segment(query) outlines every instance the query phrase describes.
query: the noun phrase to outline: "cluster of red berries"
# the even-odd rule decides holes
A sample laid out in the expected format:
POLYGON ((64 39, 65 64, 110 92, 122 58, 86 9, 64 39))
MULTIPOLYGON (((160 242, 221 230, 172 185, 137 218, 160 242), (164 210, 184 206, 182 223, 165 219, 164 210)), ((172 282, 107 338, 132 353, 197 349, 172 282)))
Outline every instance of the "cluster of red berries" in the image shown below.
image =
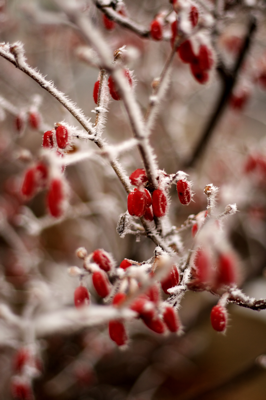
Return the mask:
MULTIPOLYGON (((121 99, 119 92, 114 81, 112 77, 110 76, 108 80, 108 85, 110 94, 113 99, 118 101, 119 100, 121 99)), ((99 92, 100 82, 98 79, 95 83, 93 93, 93 97, 95 104, 98 104, 98 96, 99 92)), ((131 88, 133 85, 132 74, 128 69, 124 69, 124 75, 128 82, 131 88)))
POLYGON ((15 127, 18 133, 22 133, 24 130, 27 122, 32 129, 39 130, 41 127, 41 123, 42 121, 40 113, 36 110, 31 110, 27 112, 29 113, 19 113, 15 118, 15 127))
POLYGON ((46 131, 43 136, 43 140, 42 144, 44 148, 54 149, 57 145, 58 148, 63 150, 66 149, 69 144, 70 137, 68 129, 64 125, 60 124, 56 124, 55 130, 46 131))
MULTIPOLYGON (((129 300, 129 308, 137 313, 137 317, 141 319, 148 328, 157 333, 163 334, 167 329, 171 332, 179 332, 181 325, 177 313, 171 305, 161 301, 159 282, 155 282, 145 293, 130 301, 130 297, 133 289, 128 291, 126 285, 121 284, 118 291, 113 298, 112 303, 113 307, 121 307, 125 301, 129 300)), ((114 270, 114 262, 110 254, 101 249, 97 249, 89 256, 84 258, 84 268, 88 271, 92 273, 92 282, 96 292, 100 297, 105 298, 109 295, 112 287, 109 278, 114 270)), ((126 344, 127 340, 126 330, 123 320, 117 319, 109 322, 109 334, 111 339, 119 346, 126 344)), ((174 265, 163 279, 160 280, 161 287, 165 294, 170 295, 167 290, 179 284, 179 273, 177 267, 174 265)), ((88 290, 82 285, 77 287, 74 293, 74 302, 76 307, 85 306, 89 304, 90 296, 88 290)), ((120 268, 125 271, 134 266, 140 266, 140 264, 131 260, 125 259, 120 263, 120 268)), ((136 291, 142 284, 142 283, 136 281, 134 287, 136 291)), ((132 278, 128 278, 131 285, 132 283, 132 278)))
POLYGON ((40 373, 42 369, 42 365, 40 359, 33 354, 31 349, 24 347, 19 349, 15 356, 13 364, 13 370, 16 375, 12 378, 11 383, 11 392, 13 397, 20 400, 33 400, 33 394, 31 386, 31 381, 32 377, 37 377, 40 373), (31 372, 30 371, 31 376, 28 376, 27 372, 27 368, 30 368, 31 372))

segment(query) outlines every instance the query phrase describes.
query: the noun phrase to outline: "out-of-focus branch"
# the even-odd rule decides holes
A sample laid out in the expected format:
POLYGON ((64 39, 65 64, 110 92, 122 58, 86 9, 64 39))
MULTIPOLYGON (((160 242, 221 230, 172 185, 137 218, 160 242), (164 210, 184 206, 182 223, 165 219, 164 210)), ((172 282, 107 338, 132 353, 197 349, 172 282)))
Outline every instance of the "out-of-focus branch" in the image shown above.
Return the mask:
POLYGON ((222 79, 222 90, 221 92, 214 110, 206 126, 203 131, 191 157, 185 162, 183 168, 193 167, 197 161, 204 151, 227 105, 231 95, 234 87, 237 81, 240 70, 243 64, 245 58, 249 50, 251 42, 257 26, 257 22, 255 17, 252 14, 249 19, 249 22, 247 31, 243 46, 238 58, 232 71, 227 72, 220 66, 218 66, 218 71, 222 79))

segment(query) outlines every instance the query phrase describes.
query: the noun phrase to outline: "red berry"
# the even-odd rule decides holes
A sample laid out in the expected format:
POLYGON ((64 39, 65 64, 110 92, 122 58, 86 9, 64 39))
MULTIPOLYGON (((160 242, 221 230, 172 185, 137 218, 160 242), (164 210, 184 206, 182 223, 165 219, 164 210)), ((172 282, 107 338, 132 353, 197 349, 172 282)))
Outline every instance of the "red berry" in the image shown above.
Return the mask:
POLYGON ((43 186, 46 182, 48 177, 48 170, 46 165, 40 162, 36 165, 36 180, 39 186, 43 186))
POLYGON ((148 179, 146 175, 146 173, 144 169, 137 169, 131 174, 129 178, 131 182, 131 184, 135 186, 139 186, 148 181, 148 179))
POLYGON ((30 111, 28 114, 28 121, 31 128, 38 130, 40 128, 41 122, 41 118, 40 114, 36 111, 30 111))
POLYGON ((126 331, 124 325, 121 321, 115 320, 109 322, 109 335, 111 339, 112 340, 119 346, 125 345, 127 341, 127 336, 126 331))
POLYGON ((168 305, 166 305, 163 314, 163 320, 168 329, 172 332, 176 332, 178 331, 180 327, 180 323, 176 312, 172 306, 168 305))
POLYGON ((196 235, 198 231, 198 224, 196 223, 195 222, 192 226, 192 237, 194 238, 196 235))
POLYGON ((150 207, 152 204, 152 198, 150 192, 146 189, 144 189, 144 193, 146 202, 146 208, 150 207))
POLYGON ((28 349, 26 348, 22 348, 20 349, 19 349, 15 356, 14 361, 14 371, 17 373, 21 373, 25 364, 29 361, 30 357, 30 353, 28 349))
POLYGON ((237 281, 237 270, 236 261, 233 255, 229 254, 221 254, 218 259, 217 274, 216 278, 217 286, 228 285, 232 285, 236 283, 237 281))
POLYGON ((196 57, 193 50, 192 45, 190 40, 186 40, 179 46, 178 50, 180 58, 184 63, 193 63, 196 57))
POLYGON ((209 79, 209 75, 207 71, 206 70, 202 70, 199 65, 195 63, 191 63, 190 66, 191 71, 193 76, 198 83, 203 84, 207 83, 209 79))
POLYGON ((143 319, 143 321, 148 328, 155 332, 159 334, 163 334, 165 331, 165 326, 163 322, 158 318, 156 318, 151 320, 147 319, 143 319))
POLYGON ((153 212, 156 217, 162 217, 166 214, 167 206, 167 198, 165 194, 162 190, 158 189, 156 189, 153 193, 152 198, 152 202, 153 212))
POLYGON ((172 35, 171 38, 171 45, 173 48, 175 40, 175 39, 177 35, 178 28, 178 24, 176 19, 173 23, 172 21, 171 28, 172 35))
POLYGON ((22 400, 32 400, 33 398, 33 396, 31 388, 29 384, 25 379, 17 377, 16 377, 12 380, 11 385, 11 391, 12 395, 15 399, 22 400))
POLYGON ((212 268, 210 259, 208 253, 203 249, 198 249, 195 255, 194 264, 196 269, 196 273, 195 278, 197 282, 197 284, 204 285, 210 283, 212 276, 212 268))
POLYGON ((189 205, 189 204, 191 200, 191 192, 190 183, 186 182, 188 181, 181 179, 177 182, 177 190, 179 199, 181 203, 181 204, 185 205, 189 205))
POLYGON ((160 41, 162 38, 162 25, 157 19, 153 20, 150 26, 150 31, 151 37, 155 40, 160 41))
POLYGON ((95 250, 92 255, 93 260, 100 268, 106 272, 109 272, 112 268, 112 260, 109 254, 102 249, 97 249, 99 250, 95 250))
POLYGON ((62 181, 56 178, 52 180, 47 196, 47 201, 48 209, 50 213, 53 217, 58 218, 62 216, 65 197, 65 195, 62 181))
POLYGON ((98 104, 98 97, 100 82, 99 80, 95 82, 93 93, 93 96, 95 104, 98 104))
POLYGON ((128 268, 132 265, 130 261, 126 259, 124 259, 120 264, 120 268, 124 269, 124 270, 128 268))
POLYGON ((224 307, 220 305, 217 305, 212 308, 212 309, 210 317, 211 318, 211 322, 213 329, 219 332, 224 332, 227 326, 227 313, 225 308, 224 307))
POLYGON ((196 7, 192 5, 191 8, 190 15, 190 19, 193 27, 195 27, 197 25, 199 17, 199 13, 197 7, 196 7))
POLYGON ((89 304, 90 299, 88 291, 84 286, 80 286, 76 288, 74 294, 74 299, 75 307, 78 308, 89 304))
POLYGON ((20 133, 24 130, 25 124, 25 118, 24 114, 18 114, 15 119, 15 126, 16 130, 20 133))
POLYGON ((198 64, 201 70, 210 70, 212 67, 214 63, 213 55, 211 50, 205 45, 201 45, 199 50, 198 59, 198 64))
POLYGON ((66 127, 62 125, 58 125, 56 129, 56 136, 57 144, 60 149, 64 149, 67 147, 69 139, 69 135, 68 131, 66 127))
POLYGON ((179 273, 177 267, 174 265, 169 273, 161 282, 161 286, 163 290, 166 294, 170 294, 168 292, 168 289, 178 285, 179 281, 179 273))
POLYGON ((143 296, 139 296, 136 300, 134 300, 130 307, 131 309, 132 310, 138 313, 140 318, 147 320, 151 320, 154 318, 155 314, 155 304, 148 300, 148 299, 145 295, 141 295, 143 296))
POLYGON ((53 135, 54 137, 53 131, 48 131, 44 133, 43 137, 43 141, 42 146, 45 148, 53 148, 54 146, 54 140, 53 135))
POLYGON ((141 217, 144 215, 146 208, 146 196, 144 191, 140 191, 139 189, 134 189, 134 191, 129 194, 127 203, 128 205, 128 211, 130 215, 134 216, 141 217))
MULTIPOLYGON (((116 87, 116 85, 112 77, 110 76, 108 80, 108 85, 110 93, 110 94, 114 100, 120 100, 121 98, 119 93, 116 87)), ((132 86, 133 83, 132 80, 129 70, 124 69, 124 74, 127 79, 130 86, 132 86)))
POLYGON ((115 306, 117 306, 121 304, 126 298, 126 297, 125 293, 120 293, 122 292, 118 293, 114 296, 112 303, 115 306))
POLYGON ((24 197, 31 198, 35 193, 37 188, 36 179, 36 172, 35 168, 31 168, 27 170, 25 174, 24 179, 21 190, 22 193, 24 197))
POLYGON ((143 216, 145 220, 149 221, 153 221, 154 217, 152 209, 152 207, 147 207, 145 211, 144 216, 143 216))
POLYGON ((159 288, 157 284, 154 284, 147 290, 146 294, 151 302, 158 304, 160 300, 160 293, 159 288))
POLYGON ((106 273, 102 271, 97 271, 92 274, 92 281, 95 289, 98 295, 103 298, 109 295, 110 291, 110 288, 109 281, 108 281, 106 273))
POLYGON ((115 22, 110 19, 104 14, 103 17, 103 21, 104 25, 107 30, 113 30, 115 27, 115 22))

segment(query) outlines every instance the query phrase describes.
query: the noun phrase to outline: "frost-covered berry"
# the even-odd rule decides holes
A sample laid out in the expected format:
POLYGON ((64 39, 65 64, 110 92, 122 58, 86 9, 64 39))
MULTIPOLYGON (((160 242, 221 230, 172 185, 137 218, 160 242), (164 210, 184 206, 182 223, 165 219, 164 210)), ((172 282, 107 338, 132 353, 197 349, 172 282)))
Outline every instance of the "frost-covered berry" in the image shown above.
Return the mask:
POLYGON ((160 295, 159 286, 157 284, 154 284, 147 290, 146 294, 151 302, 158 304, 160 300, 160 295))
POLYGON ((237 282, 237 278, 238 270, 235 257, 231 254, 220 254, 218 258, 217 272, 216 279, 217 286, 230 285, 236 284, 237 282))
POLYGON ((161 22, 158 20, 156 19, 152 21, 150 27, 150 31, 151 37, 155 40, 160 41, 162 39, 163 29, 161 22))
POLYGON ((192 5, 191 8, 189 17, 191 21, 192 25, 192 27, 194 27, 198 24, 199 14, 198 10, 196 6, 192 5))
POLYGON ((98 97, 100 82, 98 79, 95 83, 93 93, 93 98, 96 105, 98 102, 98 97))
POLYGON ((167 290, 179 284, 179 273, 177 267, 174 265, 171 270, 168 274, 161 282, 161 286, 163 290, 166 294, 169 294, 167 290))
POLYGON ((105 272, 103 271, 97 271, 92 274, 92 281, 95 289, 98 295, 103 298, 109 295, 110 291, 110 285, 105 272))
POLYGON ((146 175, 146 171, 143 169, 138 169, 134 171, 129 177, 130 180, 132 185, 139 187, 141 185, 147 182, 148 180, 147 176, 146 175))
POLYGON ((129 214, 133 216, 141 217, 144 215, 146 208, 146 197, 145 192, 138 189, 133 189, 135 190, 130 193, 129 193, 127 202, 129 214))
POLYGON ((65 126, 61 125, 58 125, 56 128, 56 138, 57 144, 60 149, 64 149, 67 147, 69 140, 69 135, 68 130, 65 126))
POLYGON ((90 299, 88 291, 84 286, 80 286, 76 288, 74 294, 74 299, 75 307, 78 308, 83 307, 81 306, 89 305, 90 299))
POLYGON ((189 204, 191 200, 191 187, 190 183, 183 179, 180 179, 177 183, 177 190, 179 199, 181 203, 181 204, 185 205, 189 205, 189 204))
POLYGON ((167 208, 168 203, 167 198, 164 192, 160 189, 156 189, 153 193, 152 198, 152 202, 153 212, 156 217, 162 217, 166 214, 167 208))
POLYGON ((165 331, 165 326, 163 322, 157 317, 158 318, 150 319, 152 320, 147 319, 143 319, 143 321, 148 328, 155 332, 159 334, 163 334, 165 331))
POLYGON ((186 40, 179 46, 178 50, 179 56, 181 60, 185 63, 193 63, 196 57, 194 53, 192 45, 190 40, 186 40))
POLYGON ((21 190, 23 196, 29 199, 29 198, 33 197, 35 193, 37 188, 36 179, 36 172, 35 168, 31 168, 26 171, 23 182, 21 190))
POLYGON ((147 296, 143 295, 141 295, 135 300, 134 300, 130 306, 130 309, 136 312, 140 318, 147 320, 152 320, 155 316, 155 307, 154 303, 148 300, 147 296))
POLYGON ((93 252, 92 257, 93 261, 103 270, 106 272, 109 272, 112 268, 112 260, 111 256, 107 252, 102 249, 98 249, 93 252))
POLYGON ((180 323, 178 318, 177 313, 171 305, 166 305, 164 309, 163 316, 163 320, 170 332, 177 332, 180 328, 180 323))
POLYGON ((127 337, 126 330, 124 325, 121 321, 117 320, 113 320, 109 322, 109 335, 111 339, 112 340, 119 346, 125 345, 127 341, 128 338, 127 337))
POLYGON ((38 163, 37 163, 35 167, 36 173, 36 181, 39 187, 40 185, 41 187, 45 185, 47 181, 48 175, 48 169, 46 165, 44 163, 40 162, 38 163))
POLYGON ((31 128, 34 129, 38 130, 40 128, 41 122, 41 118, 40 114, 36 111, 30 111, 28 114, 28 122, 31 128))
POLYGON ((53 131, 46 131, 43 136, 42 146, 45 148, 53 148, 54 146, 54 136, 53 131))
POLYGON ((113 30, 115 27, 115 22, 110 19, 104 14, 103 17, 103 21, 104 27, 108 30, 113 30))
POLYGON ((190 66, 191 72, 193 76, 198 83, 203 84, 207 83, 209 80, 209 74, 206 70, 202 70, 199 65, 195 63, 191 63, 190 66))
POLYGON ((114 297, 112 301, 112 304, 115 306, 117 306, 123 303, 126 298, 126 297, 125 293, 120 292, 118 293, 114 296, 114 297))
POLYGON ((227 313, 226 309, 222 306, 218 304, 219 305, 214 306, 212 309, 210 317, 211 318, 211 322, 213 329, 219 332, 222 332, 226 330, 227 324, 227 313))
POLYGON ((196 283, 205 286, 203 285, 208 284, 211 282, 212 278, 212 267, 210 258, 208 253, 205 249, 201 248, 199 248, 196 252, 194 260, 195 271, 195 275, 196 283))
MULTIPOLYGON (((110 94, 114 100, 120 100, 121 98, 115 83, 112 77, 110 76, 108 80, 108 85, 110 94)), ((126 78, 127 79, 130 86, 132 87, 133 83, 131 75, 129 70, 127 69, 125 69, 124 72, 124 74, 126 78)))
POLYGON ((55 178, 51 181, 47 197, 47 204, 49 212, 53 217, 58 218, 62 216, 63 214, 65 202, 65 192, 64 185, 61 179, 55 178))
POLYGON ((124 259, 120 264, 120 268, 124 269, 124 270, 128 268, 132 265, 130 261, 128 259, 124 259))

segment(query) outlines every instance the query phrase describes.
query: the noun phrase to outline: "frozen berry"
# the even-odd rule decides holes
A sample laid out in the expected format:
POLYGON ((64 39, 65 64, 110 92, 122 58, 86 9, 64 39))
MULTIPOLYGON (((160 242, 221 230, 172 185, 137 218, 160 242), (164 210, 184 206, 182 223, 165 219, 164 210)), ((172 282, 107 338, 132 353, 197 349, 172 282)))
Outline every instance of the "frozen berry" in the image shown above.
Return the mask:
POLYGON ((124 269, 124 270, 128 268, 132 265, 130 261, 128 259, 124 259, 120 264, 120 268, 124 269))
POLYGON ((226 310, 223 306, 219 305, 217 305, 212 308, 210 319, 211 317, 211 322, 213 329, 219 332, 224 332, 227 326, 227 314, 226 310))
POLYGON ((191 190, 190 183, 183 179, 180 179, 177 183, 177 190, 179 199, 181 203, 181 204, 185 205, 189 205, 189 204, 191 200, 191 190))
POLYGON ((80 286, 76 288, 74 294, 74 301, 76 308, 79 308, 83 306, 88 305, 90 300, 88 291, 84 286, 80 286))
POLYGON ((150 26, 150 31, 151 37, 155 40, 160 41, 162 38, 162 32, 163 34, 162 26, 161 22, 159 20, 155 19, 156 20, 153 20, 150 26))
POLYGON ((168 305, 166 305, 163 314, 163 320, 170 332, 176 332, 178 331, 180 327, 180 323, 176 312, 172 306, 168 305))
POLYGON ((105 272, 103 271, 97 271, 92 274, 92 281, 95 289, 98 295, 103 298, 109 295, 110 291, 110 285, 105 272))
POLYGON ((161 282, 161 286, 163 290, 166 294, 169 294, 167 290, 179 284, 179 273, 177 267, 174 265, 171 270, 168 274, 161 282))
POLYGON ((58 125, 56 128, 56 136, 57 144, 60 149, 64 149, 67 147, 69 140, 69 135, 68 131, 66 127, 62 125, 58 125))
POLYGON ((152 209, 152 207, 147 207, 145 211, 144 216, 143 216, 145 220, 150 221, 150 222, 153 221, 154 217, 152 209))
POLYGON ((218 258, 217 274, 216 278, 217 286, 228 285, 232 285, 236 283, 237 281, 237 268, 236 261, 234 256, 230 254, 220 254, 218 258))
POLYGON ((63 182, 59 179, 56 178, 51 181, 49 189, 47 196, 47 201, 48 209, 52 217, 58 218, 62 216, 64 209, 63 208, 65 201, 65 195, 63 186, 63 182))
POLYGON ((94 262, 99 265, 100 268, 106 272, 109 272, 112 268, 112 259, 110 255, 108 253, 101 249, 100 249, 93 251, 92 257, 94 262))
POLYGON ((116 320, 113 320, 109 322, 109 335, 112 340, 119 346, 125 345, 127 341, 127 336, 124 324, 120 321, 116 320))
POLYGON ((54 146, 54 135, 53 131, 46 131, 43 136, 43 140, 42 145, 44 148, 53 148, 54 146))
POLYGON ((146 208, 146 196, 144 192, 145 191, 139 191, 141 190, 135 188, 133 192, 129 193, 128 198, 127 205, 128 203, 128 211, 130 215, 134 216, 141 217, 144 215, 146 208))
POLYGON ((162 217, 166 214, 167 208, 167 198, 165 194, 162 190, 158 189, 156 189, 153 193, 152 198, 152 202, 153 212, 156 217, 162 217))
POLYGON ((132 185, 137 186, 137 187, 148 181, 148 179, 146 175, 146 173, 144 169, 138 169, 134 171, 129 177, 130 180, 132 185))

